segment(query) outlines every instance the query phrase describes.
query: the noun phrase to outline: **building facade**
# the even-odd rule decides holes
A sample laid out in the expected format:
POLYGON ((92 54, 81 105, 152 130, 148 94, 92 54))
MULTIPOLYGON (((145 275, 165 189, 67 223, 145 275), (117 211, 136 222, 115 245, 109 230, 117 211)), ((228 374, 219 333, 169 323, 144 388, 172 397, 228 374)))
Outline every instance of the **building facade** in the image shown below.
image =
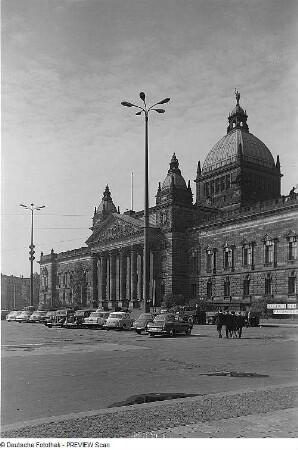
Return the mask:
MULTIPOLYGON (((239 104, 240 95, 237 91, 235 107, 228 117, 227 133, 211 150, 202 165, 198 160, 196 179, 196 199, 193 198, 190 182, 186 183, 180 171, 177 156, 173 155, 164 181, 159 184, 156 195, 156 204, 149 210, 150 276, 150 303, 158 306, 169 299, 177 303, 194 303, 214 308, 219 306, 246 309, 252 306, 258 308, 263 302, 280 303, 293 303, 297 302, 298 236, 298 198, 293 188, 288 196, 281 196, 281 174, 279 157, 274 161, 272 154, 265 144, 249 132, 246 113, 239 104)), ((116 209, 108 186, 106 186, 101 202, 94 212, 91 233, 86 242, 86 247, 57 254, 53 251, 48 255, 40 255, 40 306, 44 308, 65 306, 74 307, 100 307, 114 309, 121 307, 137 308, 142 306, 144 296, 143 251, 144 211, 128 211, 122 214, 116 209)))
MULTIPOLYGON (((22 276, 16 277, 18 276, 1 274, 1 309, 6 310, 23 310, 25 307, 30 306, 30 278, 26 278, 22 276)), ((34 272, 33 277, 33 294, 34 306, 37 308, 39 304, 39 294, 40 290, 39 279, 39 274, 34 272)))

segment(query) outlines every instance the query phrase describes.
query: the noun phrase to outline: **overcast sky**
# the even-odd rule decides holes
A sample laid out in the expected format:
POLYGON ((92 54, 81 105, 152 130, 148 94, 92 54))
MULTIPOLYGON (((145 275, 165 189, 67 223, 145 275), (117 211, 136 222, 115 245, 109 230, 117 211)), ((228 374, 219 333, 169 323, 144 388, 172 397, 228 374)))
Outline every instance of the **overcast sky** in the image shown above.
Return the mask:
MULTIPOLYGON (((150 206, 154 205, 158 182, 165 178, 173 151, 177 156, 186 183, 189 179, 194 193, 197 161, 203 161, 215 143, 226 134, 228 113, 235 107, 235 87, 241 92, 240 104, 247 110, 249 130, 269 147, 275 160, 280 155, 282 174, 282 193, 287 194, 292 187, 297 185, 297 83, 298 1, 292 0, 2 0, 2 273, 29 276, 30 212, 20 208, 19 203, 45 205, 46 209, 36 212, 34 238, 37 256, 53 249, 58 252, 83 246, 90 233, 94 208, 100 203, 105 185, 109 185, 115 205, 123 212, 131 207, 131 172, 134 172, 134 210, 143 209, 144 189, 144 125, 142 117, 135 116, 133 110, 121 106, 121 101, 140 102, 139 91, 145 91, 149 105, 165 97, 172 97, 164 115, 152 113, 149 124, 150 152, 150 206)), ((35 262, 35 270, 39 271, 39 265, 35 262)))

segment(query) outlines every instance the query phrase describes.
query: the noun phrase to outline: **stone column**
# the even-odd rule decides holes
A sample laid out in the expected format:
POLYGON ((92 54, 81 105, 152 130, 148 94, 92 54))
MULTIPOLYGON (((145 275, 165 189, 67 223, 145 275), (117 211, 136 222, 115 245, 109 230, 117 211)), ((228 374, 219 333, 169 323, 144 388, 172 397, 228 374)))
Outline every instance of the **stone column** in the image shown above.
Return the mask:
POLYGON ((97 263, 98 262, 97 255, 93 254, 92 257, 92 284, 91 293, 92 305, 89 306, 94 306, 98 304, 98 295, 97 288, 98 282, 97 263))
POLYGON ((116 268, 115 272, 116 282, 115 280, 116 286, 116 300, 117 302, 121 301, 120 290, 120 251, 118 254, 118 251, 115 255, 115 264, 116 268))
POLYGON ((110 301, 115 302, 116 300, 116 256, 114 251, 110 253, 110 301))
POLYGON ((109 303, 110 301, 110 255, 108 255, 106 259, 107 266, 106 281, 106 299, 109 303))
POLYGON ((138 276, 138 300, 141 301, 142 301, 144 297, 143 294, 143 253, 142 250, 138 256, 137 272, 138 276))
POLYGON ((120 301, 122 301, 126 300, 126 282, 125 265, 126 257, 125 252, 124 250, 120 250, 119 257, 119 291, 120 301))
POLYGON ((130 255, 126 255, 125 259, 126 269, 126 299, 131 300, 131 264, 130 255))
POLYGON ((106 255, 102 254, 99 259, 98 270, 99 268, 98 287, 98 296, 100 301, 105 301, 107 298, 107 259, 106 255))
POLYGON ((149 296, 150 302, 153 302, 154 292, 153 294, 154 286, 154 254, 151 250, 150 255, 150 279, 150 287, 149 296))
POLYGON ((135 248, 132 248, 131 251, 130 263, 131 263, 130 267, 131 281, 131 291, 130 289, 131 298, 130 296, 131 301, 135 301, 137 298, 137 253, 135 248))

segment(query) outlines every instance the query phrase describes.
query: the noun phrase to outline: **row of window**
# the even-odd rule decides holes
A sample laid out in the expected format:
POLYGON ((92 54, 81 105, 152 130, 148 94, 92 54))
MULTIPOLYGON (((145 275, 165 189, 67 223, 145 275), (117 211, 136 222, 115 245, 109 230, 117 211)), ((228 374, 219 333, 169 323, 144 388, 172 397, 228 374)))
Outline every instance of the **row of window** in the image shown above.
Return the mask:
MULTIPOLYGON (((268 267, 271 266, 276 267, 277 263, 277 251, 278 239, 265 237, 263 241, 263 264, 268 267)), ((242 267, 254 269, 256 244, 255 242, 242 242, 242 267)), ((223 269, 227 271, 233 271, 235 268, 235 260, 236 246, 226 244, 222 249, 222 255, 223 269)), ((205 259, 206 265, 205 269, 207 273, 217 273, 218 255, 219 249, 207 247, 205 250, 205 259)), ((298 257, 298 251, 297 236, 295 235, 287 237, 287 261, 295 261, 298 257)), ((190 273, 199 273, 201 266, 201 256, 199 251, 192 251, 190 255, 190 273)))
MULTIPOLYGON (((65 272, 63 273, 59 273, 57 279, 57 287, 59 288, 64 287, 68 287, 72 286, 74 277, 74 273, 72 272, 65 272)), ((89 271, 87 270, 82 273, 82 284, 84 284, 88 283, 89 275, 89 271)))
MULTIPOLYGON (((209 181, 205 182, 203 186, 203 191, 204 197, 208 197, 219 193, 229 189, 231 186, 231 174, 227 174, 229 175, 222 176, 209 181)), ((252 176, 246 180, 247 186, 251 186, 256 190, 268 192, 276 192, 278 186, 275 181, 269 178, 261 178, 252 176)))
POLYGON ((203 186, 204 194, 205 197, 224 191, 230 188, 231 186, 231 174, 228 174, 228 175, 216 178, 217 179, 212 180, 209 182, 205 182, 203 186))
MULTIPOLYGON (((288 277, 288 290, 287 294, 292 295, 296 294, 297 290, 296 277, 295 271, 291 271, 288 277)), ((268 295, 273 295, 273 285, 271 273, 267 273, 264 279, 263 294, 268 295)), ((251 279, 249 274, 243 279, 242 290, 242 296, 249 296, 251 293, 251 279)), ((225 277, 223 284, 223 297, 231 297, 231 281, 229 277, 225 277)), ((214 285, 211 279, 207 280, 206 293, 207 298, 212 298, 213 294, 214 285)), ((197 298, 197 285, 193 283, 191 286, 191 298, 197 298)))

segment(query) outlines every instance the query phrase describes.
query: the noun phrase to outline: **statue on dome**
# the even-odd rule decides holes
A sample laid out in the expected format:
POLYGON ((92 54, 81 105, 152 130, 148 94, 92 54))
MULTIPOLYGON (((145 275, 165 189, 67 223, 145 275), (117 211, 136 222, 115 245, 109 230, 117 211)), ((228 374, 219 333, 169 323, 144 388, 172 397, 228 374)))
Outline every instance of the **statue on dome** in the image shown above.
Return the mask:
POLYGON ((237 92, 235 87, 235 93, 237 102, 237 106, 238 104, 239 106, 240 94, 238 91, 237 92))

